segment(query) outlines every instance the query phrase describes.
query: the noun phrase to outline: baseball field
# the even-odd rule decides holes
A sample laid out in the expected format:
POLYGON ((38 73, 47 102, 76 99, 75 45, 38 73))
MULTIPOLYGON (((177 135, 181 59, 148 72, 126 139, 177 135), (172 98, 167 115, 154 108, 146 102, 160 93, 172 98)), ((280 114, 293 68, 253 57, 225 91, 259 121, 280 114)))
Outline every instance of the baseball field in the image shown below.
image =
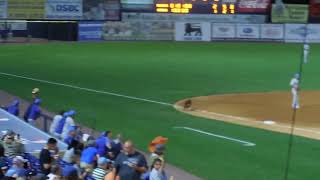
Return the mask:
MULTIPOLYGON (((195 102, 196 108, 211 112, 244 118, 254 121, 272 120, 275 124, 290 126, 292 109, 289 107, 291 102, 289 81, 299 68, 302 46, 297 44, 251 43, 184 43, 162 42, 108 42, 106 43, 71 43, 29 44, 0 46, 0 85, 1 89, 25 99, 30 99, 30 90, 35 87, 41 88, 42 106, 54 112, 64 109, 75 109, 78 113, 75 120, 89 126, 101 130, 109 129, 135 141, 139 149, 146 151, 148 143, 156 136, 161 135, 169 138, 167 153, 168 161, 204 179, 216 180, 282 180, 284 176, 290 135, 283 131, 273 130, 272 125, 267 128, 240 123, 235 119, 223 121, 214 118, 176 110, 173 105, 181 100, 198 97, 207 97, 195 102), (272 94, 274 91, 276 96, 261 98, 249 94, 272 94), (248 102, 250 109, 244 108, 243 102, 248 102), (201 104, 201 100, 210 104, 201 104), (222 96, 228 97, 214 99, 222 96)), ((294 135, 288 180, 317 180, 320 176, 320 142, 315 137, 294 135)), ((309 62, 303 66, 301 89, 311 101, 304 104, 304 94, 301 98, 301 111, 308 107, 316 114, 309 115, 309 110, 303 111, 309 123, 301 125, 305 129, 310 128, 317 136, 319 127, 320 97, 317 92, 320 88, 320 45, 312 44, 309 62), (309 91, 315 94, 307 95, 309 91)), ((298 121, 306 119, 299 116, 298 121)))

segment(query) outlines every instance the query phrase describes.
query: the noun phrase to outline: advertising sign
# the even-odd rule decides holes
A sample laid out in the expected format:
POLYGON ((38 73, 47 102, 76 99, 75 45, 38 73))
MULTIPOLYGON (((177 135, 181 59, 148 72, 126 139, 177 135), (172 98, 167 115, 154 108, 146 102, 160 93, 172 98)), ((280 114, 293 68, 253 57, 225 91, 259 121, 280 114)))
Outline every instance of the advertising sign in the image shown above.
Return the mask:
POLYGON ((0 20, 2 18, 6 18, 7 16, 7 0, 0 0, 0 20))
POLYGON ((236 24, 230 23, 213 23, 212 26, 212 38, 216 39, 217 38, 235 38, 236 36, 236 24))
POLYGON ((272 6, 272 13, 271 18, 273 23, 307 23, 308 21, 309 12, 308 5, 294 4, 285 4, 284 7, 285 8, 281 11, 277 10, 275 5, 272 6))
POLYGON ((284 25, 282 24, 261 24, 261 35, 260 35, 262 39, 284 39, 284 25))
POLYGON ((123 22, 106 22, 103 26, 103 39, 106 40, 173 40, 174 32, 174 24, 171 22, 161 22, 149 21, 145 22, 137 21, 125 22, 121 21, 123 22))
POLYGON ((11 30, 15 31, 18 30, 20 31, 27 30, 27 22, 20 21, 18 22, 0 22, 0 30, 11 30))
POLYGON ((267 14, 270 8, 271 2, 271 0, 239 0, 237 9, 238 13, 246 13, 259 14, 257 13, 267 14))
POLYGON ((83 19, 86 20, 113 20, 117 21, 120 20, 121 16, 120 9, 120 0, 83 0, 83 19))
POLYGON ((8 10, 7 8, 8 18, 13 19, 41 19, 45 18, 45 0, 9 0, 8 3, 8 10))
POLYGON ((260 26, 257 24, 237 24, 237 38, 254 39, 259 39, 260 37, 259 38, 260 30, 260 26))
POLYGON ((103 23, 101 22, 94 22, 90 21, 88 22, 83 21, 78 24, 78 41, 98 41, 102 40, 102 29, 103 23))
POLYGON ((306 42, 304 41, 313 42, 320 42, 320 24, 286 24, 285 27, 285 41, 288 42, 306 42))
POLYGON ((211 24, 209 23, 204 23, 196 22, 192 23, 188 22, 176 22, 175 25, 175 40, 178 41, 210 41, 211 39, 211 24))
POLYGON ((57 19, 78 20, 82 19, 82 0, 47 0, 46 7, 46 17, 49 19, 57 19))

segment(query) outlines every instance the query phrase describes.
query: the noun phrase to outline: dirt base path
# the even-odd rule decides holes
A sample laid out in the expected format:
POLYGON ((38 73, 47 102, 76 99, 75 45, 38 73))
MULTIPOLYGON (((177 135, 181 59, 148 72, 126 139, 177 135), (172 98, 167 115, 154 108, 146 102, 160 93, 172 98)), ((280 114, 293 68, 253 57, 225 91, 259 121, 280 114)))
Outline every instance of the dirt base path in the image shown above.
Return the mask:
MULTIPOLYGON (((269 92, 267 93, 258 93, 236 94, 206 96, 196 97, 179 101, 175 106, 177 110, 193 115, 227 122, 237 124, 285 133, 290 133, 293 110, 291 107, 291 94, 288 92, 269 92), (187 100, 191 100, 191 107, 186 109, 182 108, 187 100)), ((320 91, 302 91, 299 96, 301 106, 296 113, 296 125, 294 130, 294 134, 297 135, 320 140, 320 91)))
MULTIPOLYGON (((201 180, 201 178, 195 176, 179 168, 169 164, 166 164, 166 171, 169 176, 173 176, 174 178, 174 180, 201 180)), ((7 105, 15 99, 19 99, 21 104, 20 106, 21 110, 21 118, 26 109, 29 104, 27 101, 20 98, 16 96, 14 96, 6 92, 0 90, 0 106, 1 106, 7 105)), ((96 138, 100 133, 100 132, 95 131, 87 127, 81 126, 82 131, 85 133, 92 134, 92 132, 96 138)), ((42 108, 43 113, 48 115, 52 117, 56 114, 48 111, 43 108, 42 108)), ((43 123, 40 121, 38 121, 37 127, 41 129, 43 127, 43 123)), ((148 154, 144 153, 147 158, 148 156, 148 154)))

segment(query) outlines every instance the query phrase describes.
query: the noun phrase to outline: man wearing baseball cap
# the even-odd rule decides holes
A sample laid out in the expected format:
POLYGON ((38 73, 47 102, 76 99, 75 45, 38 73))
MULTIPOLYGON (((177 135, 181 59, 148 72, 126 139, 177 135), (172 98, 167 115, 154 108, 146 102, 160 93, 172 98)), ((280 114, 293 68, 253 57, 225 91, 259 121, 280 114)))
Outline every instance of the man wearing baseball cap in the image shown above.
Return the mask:
POLYGON ((38 98, 39 98, 40 89, 38 88, 34 88, 31 93, 32 93, 32 99, 33 101, 38 98))
POLYGON ((97 162, 97 168, 95 168, 92 174, 92 176, 93 176, 95 180, 104 180, 105 176, 110 176, 111 175, 112 171, 112 162, 111 160, 104 157, 100 157, 97 162), (110 174, 110 175, 107 175, 109 174, 110 174))

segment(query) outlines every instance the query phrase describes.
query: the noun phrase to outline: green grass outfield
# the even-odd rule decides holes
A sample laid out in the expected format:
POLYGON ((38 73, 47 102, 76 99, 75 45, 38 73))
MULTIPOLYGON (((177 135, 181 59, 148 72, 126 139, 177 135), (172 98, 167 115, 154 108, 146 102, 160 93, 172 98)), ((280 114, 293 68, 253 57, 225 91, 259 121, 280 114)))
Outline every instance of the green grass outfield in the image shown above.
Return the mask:
MULTIPOLYGON (((274 91, 289 91, 289 81, 293 74, 298 70, 302 46, 297 44, 249 43, 183 43, 161 42, 109 42, 105 43, 62 44, 14 45, 0 46, 0 71, 20 75, 104 91, 169 103, 173 103, 183 98, 213 94, 274 91)), ((282 180, 288 145, 288 135, 200 118, 181 113, 169 106, 90 92, 0 75, 0 88, 23 98, 30 98, 30 90, 35 87, 40 87, 44 107, 56 112, 62 109, 74 108, 78 113, 76 119, 86 125, 102 130, 111 129, 115 133, 120 132, 134 140, 139 148, 146 151, 148 142, 155 136, 161 135, 169 138, 167 159, 172 163, 196 175, 208 180, 282 180), (255 147, 245 147, 238 143, 214 137, 180 129, 173 129, 174 126, 185 126, 205 131, 256 143, 255 147)), ((289 180, 318 180, 320 176, 320 141, 299 137, 294 137, 293 156, 289 176, 289 180)), ((311 45, 310 63, 304 66, 302 89, 320 89, 320 45, 311 45)))

